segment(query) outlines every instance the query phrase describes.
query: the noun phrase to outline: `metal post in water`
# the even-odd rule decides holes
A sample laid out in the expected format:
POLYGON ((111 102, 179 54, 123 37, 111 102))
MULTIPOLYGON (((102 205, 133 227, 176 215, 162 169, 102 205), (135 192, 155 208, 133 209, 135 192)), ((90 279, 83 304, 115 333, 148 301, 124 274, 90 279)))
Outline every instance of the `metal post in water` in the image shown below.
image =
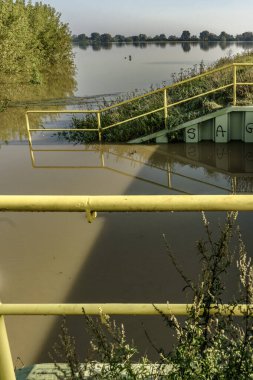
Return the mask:
POLYGON ((32 140, 30 130, 29 118, 27 112, 25 115, 26 123, 27 132, 28 136, 29 144, 32 148, 32 140))
POLYGON ((166 103, 168 103, 167 96, 167 90, 165 87, 164 92, 164 112, 165 124, 165 128, 168 128, 167 122, 168 120, 168 107, 167 109, 168 104, 166 103))
POLYGON ((98 129, 99 139, 100 144, 102 141, 102 134, 101 121, 100 112, 97 112, 98 129))
POLYGON ((172 187, 172 175, 171 171, 172 173, 171 167, 171 163, 168 163, 167 169, 168 177, 168 188, 171 189, 172 187))
POLYGON ((16 380, 16 376, 15 376, 12 358, 6 329, 4 318, 1 314, 0 317, 0 380, 16 380))

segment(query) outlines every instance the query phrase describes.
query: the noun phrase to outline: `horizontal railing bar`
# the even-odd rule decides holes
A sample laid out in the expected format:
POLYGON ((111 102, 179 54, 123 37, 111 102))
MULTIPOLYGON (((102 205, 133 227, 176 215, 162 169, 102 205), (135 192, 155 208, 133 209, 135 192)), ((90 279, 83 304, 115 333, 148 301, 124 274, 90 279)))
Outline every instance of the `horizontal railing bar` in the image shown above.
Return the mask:
POLYGON ((240 85, 253 85, 253 82, 238 82, 235 84, 240 85))
POLYGON ((26 111, 26 114, 30 114, 45 113, 52 113, 67 114, 71 114, 75 113, 79 114, 86 113, 96 113, 101 112, 98 110, 30 110, 26 111))
POLYGON ((120 195, 116 196, 112 195, 101 196, 61 195, 0 195, 0 211, 30 212, 34 211, 63 212, 79 212, 88 211, 111 212, 135 212, 182 211, 253 211, 253 195, 236 195, 231 195, 125 195, 120 195))
POLYGON ((236 66, 253 66, 253 63, 248 62, 240 63, 236 63, 236 62, 231 65, 236 66))
POLYGON ((52 131, 61 132, 74 132, 91 131, 98 131, 98 129, 92 128, 91 129, 85 128, 87 129, 81 128, 83 129, 75 128, 41 128, 32 128, 28 130, 31 132, 54 132, 52 131))
POLYGON ((53 166, 45 165, 38 165, 33 164, 33 167, 37 169, 77 169, 85 169, 89 170, 104 169, 106 168, 103 166, 70 166, 72 165, 66 166, 60 166, 52 165, 53 166))
POLYGON ((164 107, 161 107, 161 108, 153 110, 137 116, 133 117, 117 123, 107 126, 102 128, 102 130, 104 130, 120 125, 128 122, 131 121, 141 118, 154 113, 164 110, 164 107))
MULTIPOLYGON (((223 66, 222 67, 206 71, 205 72, 201 74, 197 74, 197 75, 186 79, 178 82, 176 82, 172 84, 167 87, 169 89, 177 86, 183 84, 193 81, 211 74, 225 70, 232 67, 233 65, 234 64, 231 64, 223 66)), ((252 65, 253 67, 253 64, 252 65)))
MULTIPOLYGON (((91 153, 89 152, 95 153, 101 152, 97 149, 70 149, 36 149, 32 148, 31 151, 31 153, 38 153, 36 152, 42 153, 46 153, 50 152, 55 153, 62 153, 62 152, 66 153, 70 152, 71 153, 91 153)), ((120 155, 119 157, 121 157, 120 155)))
MULTIPOLYGON (((104 314, 115 315, 160 315, 159 311, 168 315, 172 314, 180 316, 187 316, 194 304, 176 304, 164 303, 142 304, 126 303, 128 304, 120 303, 100 303, 98 304, 0 304, 0 315, 13 315, 11 316, 25 315, 29 316, 34 315, 59 315, 99 315, 102 311, 104 314)), ((215 314, 219 313, 223 315, 243 316, 246 314, 253 314, 253 304, 241 304, 237 305, 223 304, 214 304, 210 306, 210 314, 215 314)))
POLYGON ((234 86, 233 85, 233 83, 230 84, 216 88, 217 89, 210 90, 206 92, 199 94, 193 96, 189 98, 181 100, 177 102, 172 103, 167 105, 167 108, 171 108, 172 107, 186 102, 191 100, 196 99, 203 96, 219 91, 226 88, 234 86))
POLYGON ((142 95, 125 100, 118 103, 112 104, 112 105, 105 108, 103 108, 99 111, 103 112, 108 111, 114 108, 116 108, 120 106, 134 102, 152 95, 162 92, 169 87, 164 87, 146 93, 142 95))

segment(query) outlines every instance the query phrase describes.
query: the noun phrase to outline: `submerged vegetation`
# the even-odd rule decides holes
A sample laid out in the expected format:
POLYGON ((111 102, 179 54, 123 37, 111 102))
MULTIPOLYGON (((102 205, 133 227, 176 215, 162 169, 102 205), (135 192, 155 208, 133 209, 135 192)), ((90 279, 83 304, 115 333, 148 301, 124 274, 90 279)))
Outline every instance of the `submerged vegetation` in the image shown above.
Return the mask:
MULTIPOLYGON (((44 100, 64 98, 72 95, 76 85, 74 77, 75 73, 70 32, 68 25, 61 22, 60 15, 54 8, 41 2, 36 2, 20 0, 0 0, 0 80, 1 84, 0 93, 0 122, 1 126, 0 137, 2 141, 24 136, 26 132, 23 106, 35 104, 44 100)), ((34 125, 39 125, 40 120, 38 115, 34 125)))
MULTIPOLYGON (((137 118, 128 122, 125 122, 118 126, 102 130, 102 141, 107 143, 116 142, 126 142, 136 138, 151 134, 165 128, 164 110, 138 118, 138 116, 163 107, 164 103, 163 92, 158 92, 144 97, 133 102, 128 102, 122 105, 116 106, 116 104, 143 94, 139 90, 134 92, 117 98, 110 102, 104 101, 104 104, 98 104, 93 108, 98 109, 109 108, 101 113, 101 126, 104 128, 131 118, 137 118)), ((233 89, 230 87, 217 92, 203 96, 181 104, 168 109, 168 118, 165 125, 169 128, 173 128, 185 122, 206 114, 213 110, 227 106, 232 104, 233 96, 233 89)), ((214 89, 223 86, 233 83, 233 74, 232 68, 229 70, 212 73, 189 82, 180 84, 167 90, 168 104, 179 102, 183 99, 189 98, 214 89)), ((247 52, 236 56, 223 58, 206 68, 203 63, 186 70, 182 70, 178 73, 173 75, 171 82, 175 84, 186 79, 192 78, 201 73, 236 62, 249 62, 253 63, 253 56, 252 52, 247 52)), ((76 143, 92 143, 98 141, 98 132, 80 132, 64 132, 60 136, 69 141, 76 143)), ((89 129, 98 127, 97 117, 96 113, 86 114, 83 118, 77 117, 73 118, 71 127, 78 129, 83 128, 89 129)), ((252 86, 238 86, 237 91, 237 104, 252 104, 253 96, 252 86)), ((245 67, 237 69, 237 82, 253 82, 253 67, 245 67)), ((172 142, 175 139, 180 139, 180 133, 168 134, 172 142)), ((150 91, 154 90, 156 88, 151 88, 150 91)))
POLYGON ((0 0, 0 47, 1 51, 0 62, 0 73, 1 77, 5 74, 8 79, 13 76, 17 76, 20 81, 36 84, 41 82, 43 72, 53 66, 63 64, 72 64, 71 36, 67 24, 63 24, 60 20, 60 14, 53 8, 40 2, 36 2, 34 6, 30 0, 27 3, 23 0, 0 0))
MULTIPOLYGON (((73 77, 74 73, 73 57, 71 41, 71 34, 67 24, 62 23, 60 19, 60 14, 53 8, 40 2, 32 3, 32 1, 16 0, 0 0, 0 80, 1 84, 0 99, 0 111, 4 110, 9 103, 15 101, 20 100, 24 101, 42 97, 46 86, 48 89, 48 78, 51 72, 54 79, 50 79, 50 90, 53 92, 61 75, 73 77)), ((72 84, 70 91, 74 88, 72 84)))
POLYGON ((185 288, 192 293, 192 305, 189 309, 187 318, 180 319, 173 315, 166 315, 154 307, 164 320, 165 324, 176 340, 172 348, 166 347, 155 347, 147 331, 148 341, 157 352, 159 358, 158 362, 154 364, 145 356, 138 359, 136 355, 138 351, 133 342, 129 343, 123 326, 119 326, 101 311, 100 320, 84 315, 87 327, 91 335, 91 356, 80 361, 75 345, 75 340, 70 334, 64 319, 58 341, 54 347, 52 356, 56 362, 67 363, 65 368, 56 364, 59 379, 131 379, 202 380, 225 380, 232 379, 243 380, 252 378, 253 366, 253 342, 252 338, 253 320, 252 310, 253 296, 253 268, 247 254, 239 228, 236 224, 237 212, 227 213, 227 219, 223 227, 214 235, 204 213, 203 223, 206 234, 206 240, 197 241, 197 248, 200 258, 201 268, 198 280, 194 281, 190 280, 178 264, 165 237, 168 255, 185 283, 185 288), (233 310, 240 304, 247 305, 241 318, 235 317, 233 310), (223 305, 226 315, 220 312, 219 305, 223 305), (231 306, 230 310, 224 305, 228 302, 231 306), (231 274, 234 281, 231 289, 231 274))

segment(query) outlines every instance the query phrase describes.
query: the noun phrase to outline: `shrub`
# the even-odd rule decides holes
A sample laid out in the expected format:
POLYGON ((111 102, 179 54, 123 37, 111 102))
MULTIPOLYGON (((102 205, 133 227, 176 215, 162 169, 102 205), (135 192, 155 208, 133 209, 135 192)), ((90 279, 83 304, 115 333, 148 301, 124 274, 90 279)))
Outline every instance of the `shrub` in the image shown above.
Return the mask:
POLYGON ((143 357, 133 364, 137 350, 134 345, 127 342, 124 327, 119 326, 101 311, 100 320, 84 315, 91 337, 91 346, 92 356, 80 362, 77 356, 74 340, 70 335, 64 322, 62 326, 59 341, 54 348, 54 357, 56 361, 60 358, 68 362, 67 371, 63 371, 58 365, 59 370, 63 379, 130 379, 203 380, 249 379, 253 378, 253 343, 252 339, 253 323, 253 268, 247 254, 239 228, 236 224, 237 213, 233 212, 227 214, 227 218, 224 226, 220 227, 218 237, 214 237, 204 213, 203 220, 206 236, 206 241, 198 241, 197 246, 201 264, 201 269, 198 281, 194 282, 188 278, 178 264, 165 237, 164 237, 168 255, 185 282, 186 287, 192 291, 192 305, 188 311, 188 315, 182 323, 173 315, 166 315, 154 306, 164 320, 168 328, 176 334, 177 341, 173 348, 166 353, 167 348, 163 347, 157 350, 160 357, 159 363, 154 364, 149 361, 147 357, 143 357), (229 309, 224 303, 226 284, 228 275, 235 265, 237 269, 239 285, 238 291, 230 301, 229 309), (242 303, 248 305, 240 319, 234 315, 233 311, 236 306, 242 303), (222 314, 220 306, 224 308, 227 314, 222 314))

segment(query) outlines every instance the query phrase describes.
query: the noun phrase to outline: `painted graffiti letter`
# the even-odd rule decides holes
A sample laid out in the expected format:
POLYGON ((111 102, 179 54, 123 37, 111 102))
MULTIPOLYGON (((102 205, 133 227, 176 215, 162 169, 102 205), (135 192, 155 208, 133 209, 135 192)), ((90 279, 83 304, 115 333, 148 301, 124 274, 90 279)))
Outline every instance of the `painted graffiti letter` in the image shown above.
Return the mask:
POLYGON ((226 132, 227 131, 223 129, 221 125, 218 125, 216 129, 216 137, 220 136, 219 135, 220 133, 223 138, 224 136, 226 132))
POLYGON ((246 126, 246 132, 248 133, 252 133, 253 131, 253 123, 248 123, 246 126))
POLYGON ((187 134, 189 139, 193 139, 192 140, 196 138, 196 130, 195 128, 191 128, 187 130, 187 134))

